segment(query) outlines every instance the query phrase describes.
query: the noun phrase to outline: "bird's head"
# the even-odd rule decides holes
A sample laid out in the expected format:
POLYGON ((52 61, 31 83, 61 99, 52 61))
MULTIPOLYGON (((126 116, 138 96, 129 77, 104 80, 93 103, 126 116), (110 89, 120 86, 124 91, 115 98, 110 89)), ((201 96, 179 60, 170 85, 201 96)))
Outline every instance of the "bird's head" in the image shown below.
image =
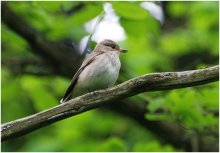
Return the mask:
POLYGON ((124 53, 128 52, 127 51, 127 50, 120 48, 118 44, 111 40, 107 39, 106 39, 102 41, 96 45, 95 51, 105 51, 103 52, 110 51, 116 51, 124 53))

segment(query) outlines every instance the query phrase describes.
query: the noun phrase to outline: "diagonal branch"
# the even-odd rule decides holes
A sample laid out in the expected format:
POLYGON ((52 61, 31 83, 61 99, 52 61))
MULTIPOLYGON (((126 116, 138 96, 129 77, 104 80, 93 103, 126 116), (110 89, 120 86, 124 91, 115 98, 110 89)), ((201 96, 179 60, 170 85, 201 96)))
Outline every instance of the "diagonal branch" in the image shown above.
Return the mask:
POLYGON ((9 28, 22 37, 29 43, 32 48, 32 51, 39 55, 41 55, 46 61, 50 61, 52 66, 56 65, 56 69, 65 74, 68 72, 76 71, 79 66, 79 62, 82 58, 77 52, 74 48, 73 46, 68 45, 63 42, 59 41, 52 41, 46 38, 46 36, 42 33, 33 27, 29 24, 22 18, 12 10, 10 8, 10 2, 4 2, 1 4, 2 12, 2 20, 9 28), (65 65, 65 69, 63 69, 63 65, 65 65), (75 63, 75 66, 73 66, 73 63, 75 63), (66 71, 67 68, 70 71, 66 71))
POLYGON ((213 67, 197 70, 186 71, 180 72, 174 72, 154 73, 141 76, 127 81, 112 88, 97 91, 72 99, 65 103, 46 110, 30 116, 10 122, 1 125, 1 139, 5 140, 26 134, 45 126, 66 118, 70 117, 95 108, 108 103, 113 103, 114 101, 121 100, 130 96, 133 96, 143 92, 152 91, 157 91, 174 89, 188 87, 205 84, 219 80, 219 65, 213 67))

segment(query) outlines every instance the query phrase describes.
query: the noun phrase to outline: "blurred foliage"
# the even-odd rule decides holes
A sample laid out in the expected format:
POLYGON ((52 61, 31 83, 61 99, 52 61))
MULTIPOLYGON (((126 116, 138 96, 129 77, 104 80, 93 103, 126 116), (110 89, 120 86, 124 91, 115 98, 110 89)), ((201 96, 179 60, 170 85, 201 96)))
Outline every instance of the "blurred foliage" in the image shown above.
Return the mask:
MULTIPOLYGON (((218 64, 219 20, 219 6, 218 2, 166 2, 165 9, 165 20, 162 25, 146 10, 138 5, 142 2, 111 2, 116 14, 120 17, 120 23, 126 33, 126 40, 120 43, 130 50, 128 54, 121 56, 123 73, 120 74, 119 82, 121 82, 140 75, 152 72, 167 71, 177 71, 189 69, 193 69, 210 66, 218 64)), ((181 148, 175 148, 170 144, 166 143, 145 128, 130 119, 111 112, 100 109, 96 109, 56 123, 47 127, 43 128, 23 137, 2 143, 2 151, 113 151, 185 151, 181 148)), ((15 33, 3 23, 1 31, 2 35, 2 61, 1 78, 2 88, 1 92, 2 102, 2 123, 21 118, 57 105, 59 100, 69 83, 69 79, 57 75, 41 76, 19 73, 15 73, 14 70, 3 63, 12 59, 20 61, 29 59, 38 61, 39 57, 33 54, 29 45, 24 39, 15 33)), ((145 115, 146 119, 154 121, 174 121, 179 123, 186 129, 186 133, 196 133, 202 135, 208 131, 211 132, 210 137, 206 142, 216 137, 215 132, 218 136, 218 116, 219 106, 218 102, 219 96, 219 87, 217 82, 202 86, 168 91, 146 93, 130 98, 134 102, 140 103, 148 101, 149 103, 146 107, 149 112, 145 115)), ((71 1, 57 2, 31 2, 10 2, 10 8, 23 18, 24 20, 43 34, 50 40, 58 40, 70 38, 78 42, 89 33, 84 28, 84 24, 102 13, 103 9, 103 2, 75 2, 71 1)))
POLYGON ((201 131, 205 128, 212 126, 218 125, 218 118, 217 118, 212 114, 207 112, 217 111, 218 107, 219 107, 217 102, 216 101, 218 98, 218 83, 213 83, 211 87, 208 88, 210 89, 198 89, 198 86, 196 89, 192 88, 188 89, 182 89, 177 92, 175 91, 170 91, 165 97, 160 99, 156 98, 155 99, 151 99, 152 102, 147 106, 150 113, 146 114, 146 118, 150 120, 166 120, 164 119, 171 120, 175 120, 180 122, 185 126, 190 129, 195 129, 193 130, 201 131), (165 110, 162 114, 160 113, 156 113, 157 109, 161 109, 165 110), (212 96, 212 98, 210 98, 210 93, 212 96))

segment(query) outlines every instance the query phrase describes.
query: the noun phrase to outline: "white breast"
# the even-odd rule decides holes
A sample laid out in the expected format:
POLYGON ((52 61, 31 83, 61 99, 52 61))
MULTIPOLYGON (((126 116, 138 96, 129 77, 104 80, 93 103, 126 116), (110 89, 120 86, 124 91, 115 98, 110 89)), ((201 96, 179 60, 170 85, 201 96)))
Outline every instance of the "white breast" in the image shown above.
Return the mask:
POLYGON ((111 51, 100 55, 96 57, 96 59, 82 71, 79 77, 75 88, 74 91, 77 96, 85 93, 100 89, 102 89, 110 87, 114 85, 118 77, 119 72, 121 65, 119 57, 119 54, 120 53, 111 51))

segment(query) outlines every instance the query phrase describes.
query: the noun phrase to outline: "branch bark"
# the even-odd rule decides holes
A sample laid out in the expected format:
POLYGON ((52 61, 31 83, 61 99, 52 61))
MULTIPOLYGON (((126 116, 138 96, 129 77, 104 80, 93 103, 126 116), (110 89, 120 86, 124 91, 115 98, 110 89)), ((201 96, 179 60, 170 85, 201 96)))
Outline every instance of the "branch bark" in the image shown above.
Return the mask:
POLYGON ((108 103, 113 103, 114 101, 121 100, 130 96, 133 96, 143 92, 152 91, 170 90, 173 89, 188 87, 205 84, 219 80, 219 65, 213 67, 197 70, 186 71, 180 72, 174 72, 154 73, 141 76, 127 81, 114 87, 108 89, 92 92, 82 96, 72 99, 65 103, 46 110, 30 116, 10 122, 1 125, 1 139, 5 140, 26 134, 45 126, 66 118, 70 117, 95 108, 108 103))

